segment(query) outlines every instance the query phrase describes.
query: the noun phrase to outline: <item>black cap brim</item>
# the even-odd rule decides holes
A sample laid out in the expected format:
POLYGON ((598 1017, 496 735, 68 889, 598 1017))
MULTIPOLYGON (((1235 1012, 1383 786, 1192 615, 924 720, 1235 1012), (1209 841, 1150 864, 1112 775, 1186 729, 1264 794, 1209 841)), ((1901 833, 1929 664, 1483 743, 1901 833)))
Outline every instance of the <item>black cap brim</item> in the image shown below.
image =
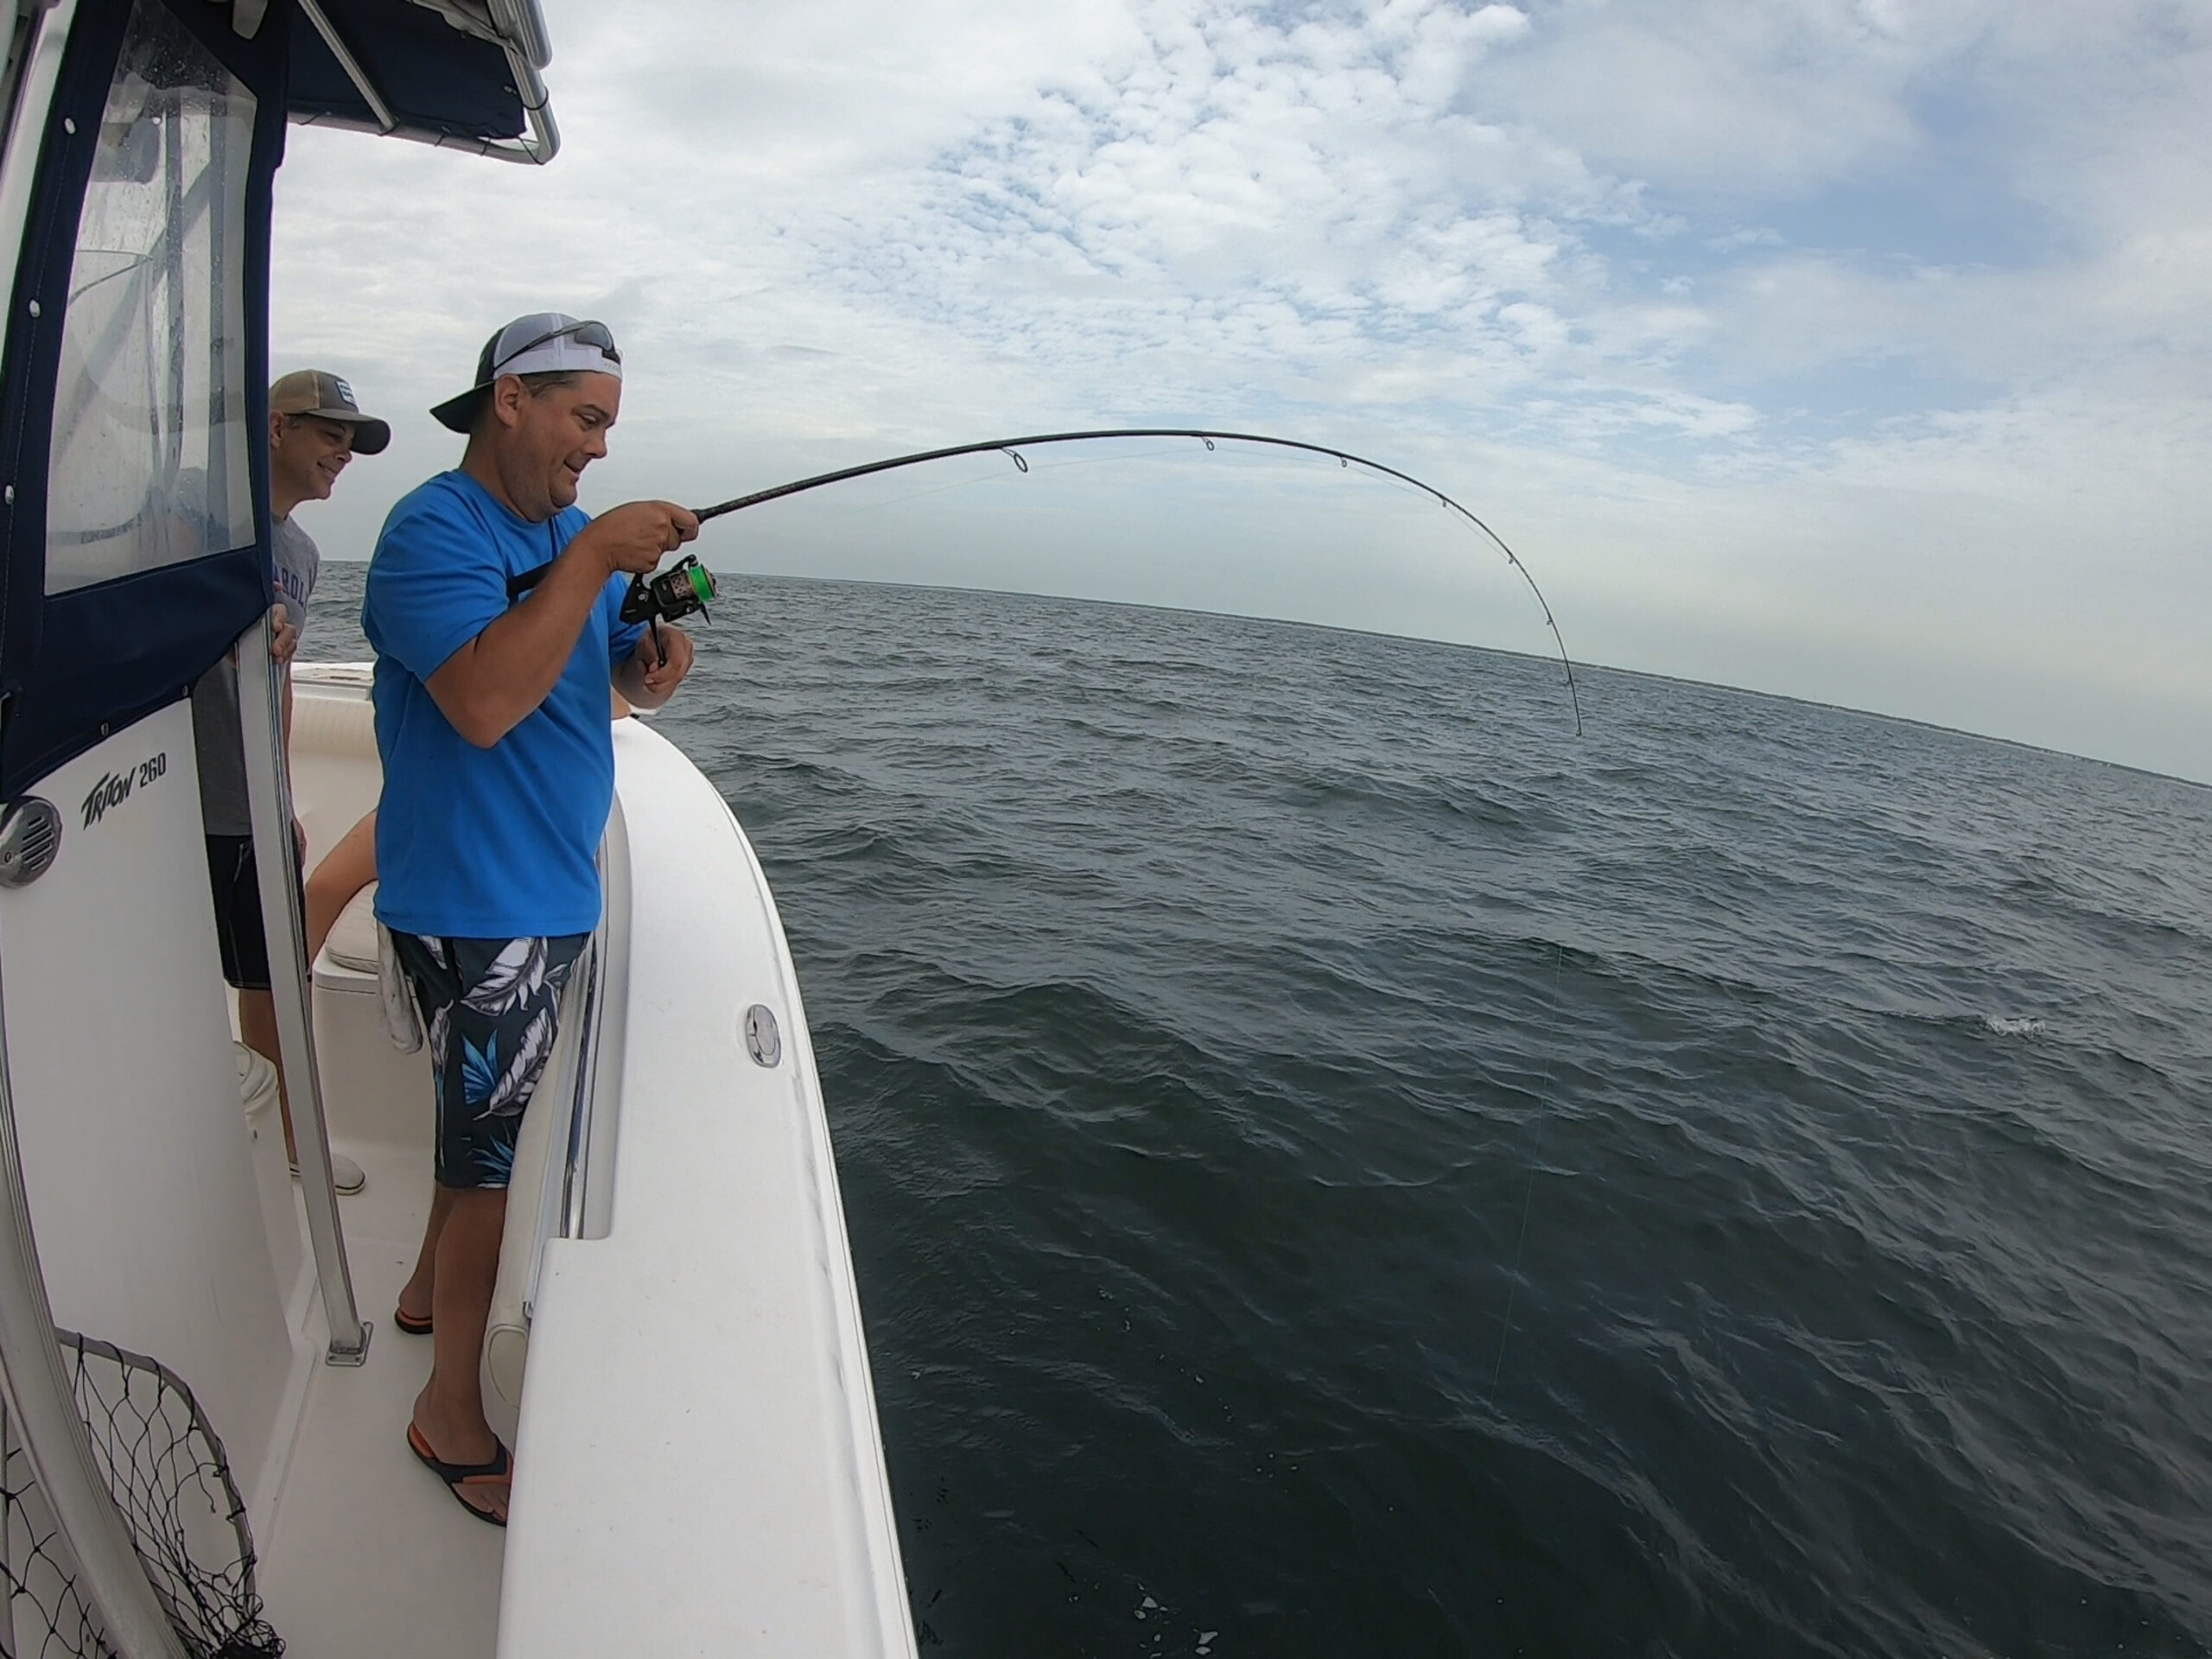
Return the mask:
POLYGON ((480 385, 435 406, 429 412, 439 423, 454 433, 466 435, 472 431, 481 400, 489 389, 488 385, 480 385))

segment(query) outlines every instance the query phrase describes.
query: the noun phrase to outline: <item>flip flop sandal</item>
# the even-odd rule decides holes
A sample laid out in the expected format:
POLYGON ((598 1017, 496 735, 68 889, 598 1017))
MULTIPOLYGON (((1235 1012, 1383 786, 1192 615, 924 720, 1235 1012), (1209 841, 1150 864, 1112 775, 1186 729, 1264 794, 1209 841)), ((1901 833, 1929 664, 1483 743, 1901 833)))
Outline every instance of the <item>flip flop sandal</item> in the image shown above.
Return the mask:
POLYGON ((414 1336, 426 1336, 433 1333, 433 1320, 427 1317, 416 1320, 395 1306, 392 1315, 392 1323, 402 1332, 414 1336))
POLYGON ((507 1521, 469 1502, 462 1490, 471 1485, 492 1484, 510 1479, 512 1465, 509 1453, 504 1444, 497 1444, 496 1456, 484 1463, 471 1465, 451 1464, 437 1459, 417 1427, 410 1422, 407 1433, 408 1446, 415 1457, 448 1486, 459 1504, 479 1520, 504 1529, 507 1521))

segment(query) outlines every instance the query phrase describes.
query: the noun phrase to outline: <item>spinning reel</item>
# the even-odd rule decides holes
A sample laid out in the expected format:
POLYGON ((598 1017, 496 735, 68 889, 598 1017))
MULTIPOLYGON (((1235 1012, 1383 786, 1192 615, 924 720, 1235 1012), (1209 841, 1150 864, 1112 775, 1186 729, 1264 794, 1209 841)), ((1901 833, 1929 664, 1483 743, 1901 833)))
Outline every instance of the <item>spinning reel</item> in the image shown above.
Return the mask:
POLYGON ((706 603, 716 596, 718 589, 713 574, 700 564, 696 555, 687 555, 665 571, 633 576, 620 612, 620 620, 625 623, 675 621, 695 612, 706 615, 706 603))
POLYGON ((623 623, 647 622, 652 636, 657 655, 664 653, 658 630, 662 620, 673 621, 696 612, 711 620, 705 604, 718 594, 714 575, 700 564, 695 555, 686 555, 665 571, 633 576, 619 615, 623 623))

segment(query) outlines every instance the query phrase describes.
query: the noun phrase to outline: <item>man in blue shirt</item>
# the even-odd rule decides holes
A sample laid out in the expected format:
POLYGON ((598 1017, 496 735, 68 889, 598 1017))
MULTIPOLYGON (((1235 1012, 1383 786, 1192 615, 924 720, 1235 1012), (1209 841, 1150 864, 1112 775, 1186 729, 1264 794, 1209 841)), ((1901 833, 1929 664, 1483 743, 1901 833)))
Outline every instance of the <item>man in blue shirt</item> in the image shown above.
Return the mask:
POLYGON ((471 388, 431 412, 469 441, 460 468, 436 476, 394 505, 367 573, 362 626, 378 655, 372 693, 384 783, 376 829, 377 917, 389 930, 429 1033, 438 1120, 435 1190, 420 1259, 394 1315, 402 1330, 433 1335, 435 1361, 407 1431, 410 1446, 479 1518, 505 1525, 511 1460, 483 1416, 480 1352, 497 1271, 509 1170, 521 1118, 551 1051, 561 993, 601 912, 595 856, 613 800, 608 685, 640 709, 663 705, 691 667, 692 645, 679 628, 622 623, 618 613, 629 582, 697 534, 697 518, 671 502, 632 502, 594 519, 575 505, 581 472, 606 452, 621 392, 621 359, 604 324, 543 313, 512 321, 485 345, 471 388))

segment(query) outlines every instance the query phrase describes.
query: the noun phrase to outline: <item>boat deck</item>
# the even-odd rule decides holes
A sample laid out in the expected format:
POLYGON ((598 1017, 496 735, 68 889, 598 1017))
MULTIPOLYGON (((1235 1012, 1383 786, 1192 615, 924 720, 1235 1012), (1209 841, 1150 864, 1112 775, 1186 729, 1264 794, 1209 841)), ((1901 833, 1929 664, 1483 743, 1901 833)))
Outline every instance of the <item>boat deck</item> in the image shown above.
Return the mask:
POLYGON ((389 1316, 419 1246, 430 1194, 428 1149, 341 1140, 337 1145, 364 1166, 367 1185, 340 1205, 359 1306, 375 1327, 365 1364, 355 1370, 321 1364, 320 1315, 316 1313, 317 1361, 269 1537, 257 1540, 268 1620, 299 1659, 365 1659, 404 1654, 429 1659, 486 1659, 495 1649, 505 1533, 470 1518, 410 1452, 404 1438, 413 1401, 430 1370, 430 1340, 398 1332, 389 1316))

